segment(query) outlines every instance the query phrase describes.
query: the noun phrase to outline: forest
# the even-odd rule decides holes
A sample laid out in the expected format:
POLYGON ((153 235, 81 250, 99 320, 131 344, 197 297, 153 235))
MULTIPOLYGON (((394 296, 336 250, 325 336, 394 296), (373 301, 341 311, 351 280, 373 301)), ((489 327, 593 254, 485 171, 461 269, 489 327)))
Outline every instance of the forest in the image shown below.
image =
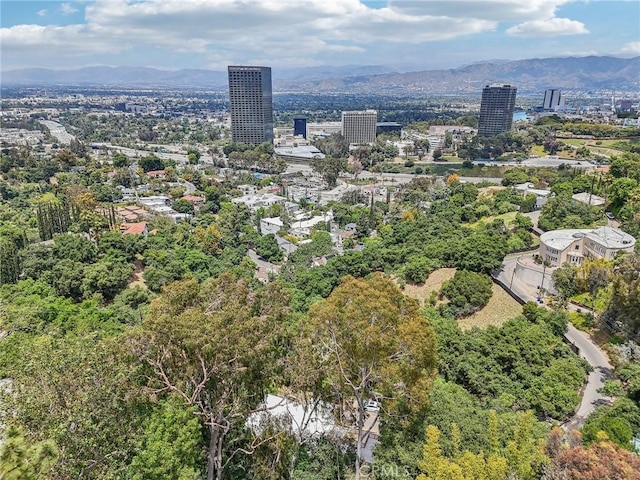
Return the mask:
MULTIPOLYGON (((457 321, 485 308, 492 294, 492 273, 501 268, 505 254, 536 248, 529 213, 536 203, 511 187, 527 180, 556 194, 542 210, 539 225, 543 230, 601 225, 604 211, 571 200, 572 193, 589 191, 606 196, 622 228, 638 237, 640 221, 640 154, 628 152, 611 161, 610 175, 587 174, 567 169, 520 168, 505 171, 503 185, 462 183, 455 173, 440 179, 421 175, 395 189, 387 202, 353 198, 302 207, 314 212, 331 211, 337 225, 357 224, 354 238, 340 255, 335 251, 326 225, 318 225, 296 251, 284 256, 272 236, 258 234, 260 218, 284 214, 279 204, 253 213, 245 204, 232 203, 242 184, 282 186, 281 165, 265 180, 243 172, 221 178, 188 166, 178 174, 193 183, 204 202, 188 222, 174 223, 161 215, 149 221, 149 235, 125 235, 118 230, 112 202, 101 196, 119 180, 113 174, 131 165, 127 156, 98 161, 79 145, 42 159, 26 147, 2 150, 0 192, 0 414, 5 428, 0 454, 0 479, 333 479, 337 478, 416 479, 561 479, 638 478, 640 462, 630 440, 640 434, 640 370, 637 354, 628 349, 640 334, 638 253, 554 273, 559 290, 552 308, 526 303, 519 314, 486 328, 461 329, 457 321), (589 366, 562 340, 569 322, 609 332, 616 375, 605 385, 614 402, 597 408, 578 432, 560 429, 576 410, 589 366), (439 268, 455 268, 455 274, 422 302, 405 295, 407 285, 421 285, 439 268), (302 424, 271 414, 264 400, 269 395, 292 401, 304 412, 302 424), (371 399, 379 403, 379 437, 373 464, 364 460, 371 399), (251 249, 280 268, 265 284, 255 278, 256 265, 247 254, 251 249), (594 318, 563 309, 570 299, 597 303, 594 318), (332 428, 324 434, 310 431, 319 411, 327 412, 332 428)), ((271 154, 232 146, 228 154, 241 171, 250 157, 271 154)), ((158 167, 175 168, 151 156, 141 175, 158 167)))

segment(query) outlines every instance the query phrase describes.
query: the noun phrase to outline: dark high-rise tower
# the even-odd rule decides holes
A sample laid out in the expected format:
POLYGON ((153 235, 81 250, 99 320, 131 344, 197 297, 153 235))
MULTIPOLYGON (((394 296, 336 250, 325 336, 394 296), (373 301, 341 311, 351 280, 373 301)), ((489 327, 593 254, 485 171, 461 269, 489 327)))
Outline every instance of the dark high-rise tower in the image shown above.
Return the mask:
POLYGON ((234 142, 240 142, 250 144, 257 144, 273 141, 273 117, 271 67, 249 66, 228 66, 229 89, 231 109, 231 118, 232 138, 234 142))
POLYGON ((307 118, 304 116, 294 116, 294 136, 301 136, 306 139, 307 137, 307 118))
POLYGON ((490 137, 509 131, 511 129, 516 96, 516 87, 509 85, 502 85, 492 84, 484 87, 482 95, 478 133, 479 136, 490 137))

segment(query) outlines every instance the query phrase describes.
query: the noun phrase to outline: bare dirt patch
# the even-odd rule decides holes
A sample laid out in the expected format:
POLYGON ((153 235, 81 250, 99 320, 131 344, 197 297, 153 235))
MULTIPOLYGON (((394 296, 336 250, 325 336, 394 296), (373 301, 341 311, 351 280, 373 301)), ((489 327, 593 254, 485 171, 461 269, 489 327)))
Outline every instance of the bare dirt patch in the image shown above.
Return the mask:
POLYGON ((434 290, 439 292, 443 283, 453 278, 456 271, 456 268, 442 268, 432 272, 423 284, 413 284, 407 283, 403 291, 405 295, 417 299, 424 306, 425 300, 429 298, 432 291, 434 290))
POLYGON ((134 262, 135 269, 131 276, 128 284, 128 288, 133 288, 131 287, 139 286, 145 289, 147 288, 143 275, 143 266, 140 260, 136 259, 134 262))
POLYGON ((498 285, 494 283, 492 286, 492 295, 486 306, 479 311, 472 315, 458 320, 458 324, 462 330, 468 330, 474 327, 485 328, 491 325, 495 326, 499 326, 522 313, 522 306, 515 300, 503 289, 498 285))

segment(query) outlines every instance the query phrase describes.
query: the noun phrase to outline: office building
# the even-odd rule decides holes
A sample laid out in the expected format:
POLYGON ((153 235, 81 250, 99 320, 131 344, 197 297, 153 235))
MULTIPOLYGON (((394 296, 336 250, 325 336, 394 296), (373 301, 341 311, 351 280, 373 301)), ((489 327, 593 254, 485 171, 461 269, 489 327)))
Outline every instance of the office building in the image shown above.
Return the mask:
POLYGON ((342 112, 342 134, 349 144, 362 144, 375 143, 376 136, 377 110, 367 110, 365 111, 348 111, 342 112))
POLYGON ((516 86, 493 84, 484 86, 482 94, 478 134, 479 136, 490 137, 498 135, 509 131, 512 126, 516 95, 516 86))
POLYGON ((391 134, 396 134, 399 136, 401 135, 402 125, 396 122, 377 122, 376 126, 378 134, 384 133, 391 134))
POLYGON ((256 66, 228 66, 229 89, 231 109, 231 120, 232 138, 234 142, 240 142, 250 144, 257 144, 273 141, 273 118, 272 95, 271 68, 256 66))
POLYGON ((543 110, 548 111, 556 111, 561 106, 562 102, 562 98, 560 90, 556 89, 547 89, 545 92, 543 104, 543 110))
POLYGON ((306 117, 302 116, 294 116, 294 127, 293 136, 301 136, 306 139, 307 137, 307 121, 306 117))

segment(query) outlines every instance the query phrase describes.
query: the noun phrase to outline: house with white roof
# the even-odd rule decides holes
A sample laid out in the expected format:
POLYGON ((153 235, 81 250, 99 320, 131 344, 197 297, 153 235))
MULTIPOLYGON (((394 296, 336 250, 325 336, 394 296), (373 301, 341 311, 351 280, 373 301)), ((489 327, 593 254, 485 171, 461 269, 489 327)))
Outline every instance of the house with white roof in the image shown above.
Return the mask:
POLYGON ((607 260, 613 259, 618 252, 633 252, 636 241, 634 237, 616 228, 606 226, 593 229, 572 229, 556 230, 543 233, 540 238, 540 256, 552 266, 558 266, 567 262, 578 265, 582 264, 585 258, 603 258, 607 260))
POLYGON ((535 210, 540 210, 546 203, 548 199, 552 194, 551 190, 541 189, 535 189, 533 183, 526 182, 528 183, 519 184, 514 186, 515 190, 522 194, 523 197, 529 194, 532 194, 536 196, 536 201, 535 210))

